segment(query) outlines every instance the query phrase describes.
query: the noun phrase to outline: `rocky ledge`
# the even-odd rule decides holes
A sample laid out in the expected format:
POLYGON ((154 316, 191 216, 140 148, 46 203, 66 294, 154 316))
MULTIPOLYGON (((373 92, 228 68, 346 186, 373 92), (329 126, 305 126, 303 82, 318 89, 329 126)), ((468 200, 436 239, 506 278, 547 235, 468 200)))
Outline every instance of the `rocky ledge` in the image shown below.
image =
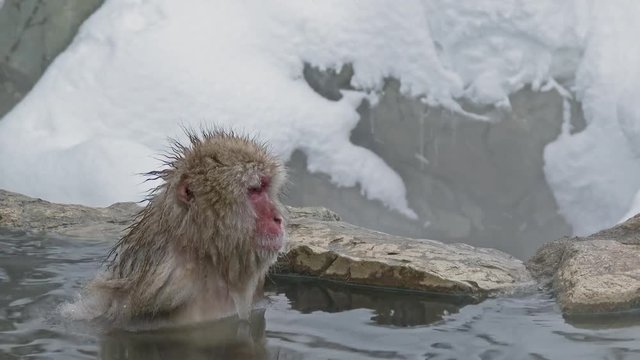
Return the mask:
MULTIPOLYGON (((335 213, 323 208, 290 208, 290 219, 288 225, 289 239, 286 250, 274 268, 277 273, 303 275, 363 285, 414 290, 444 294, 469 296, 477 300, 492 295, 532 284, 532 278, 521 261, 503 252, 493 249, 477 248, 464 244, 445 244, 437 241, 399 237, 358 227, 341 221, 335 213)), ((0 227, 17 230, 49 232, 66 236, 96 239, 117 238, 139 210, 139 206, 133 203, 120 203, 104 208, 93 208, 77 205, 61 205, 0 190, 0 227)))
POLYGON ((576 315, 619 312, 635 309, 640 306, 640 214, 623 223, 611 228, 586 237, 563 238, 546 244, 527 262, 527 266, 535 278, 553 290, 557 298, 557 302, 564 313, 570 316, 576 315))

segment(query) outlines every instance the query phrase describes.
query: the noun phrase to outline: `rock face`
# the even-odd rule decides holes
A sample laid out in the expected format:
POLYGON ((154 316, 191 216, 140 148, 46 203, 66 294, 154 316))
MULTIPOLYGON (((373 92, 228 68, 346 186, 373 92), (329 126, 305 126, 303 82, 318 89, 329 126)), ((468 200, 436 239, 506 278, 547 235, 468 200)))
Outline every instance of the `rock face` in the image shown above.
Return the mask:
MULTIPOLYGON (((532 279, 522 262, 499 250, 476 248, 463 244, 445 244, 431 240, 419 240, 390 235, 358 227, 341 221, 336 213, 320 208, 290 208, 290 220, 288 225, 289 241, 285 252, 275 267, 276 272, 304 275, 362 285, 423 291, 446 294, 469 296, 476 300, 505 291, 532 284, 532 279)), ((123 229, 129 224, 140 207, 132 203, 115 204, 106 208, 91 208, 83 206, 55 204, 0 190, 0 227, 29 231, 42 231, 85 238, 117 238, 123 229)))
MULTIPOLYGON (((303 206, 311 204, 328 207, 340 213, 347 222, 368 228, 409 237, 441 239, 446 242, 467 242, 475 246, 498 248, 523 259, 531 256, 544 242, 571 234, 571 228, 558 212, 555 200, 543 173, 543 152, 546 145, 557 138, 562 124, 563 100, 555 91, 541 92, 523 89, 510 96, 511 109, 463 105, 471 112, 485 116, 492 121, 478 121, 435 107, 429 107, 419 100, 403 94, 400 90, 400 82, 390 77, 375 104, 362 103, 358 110, 361 119, 351 133, 351 142, 373 151, 401 176, 407 188, 409 206, 419 215, 419 220, 412 220, 386 208, 381 202, 366 199, 359 188, 338 188, 332 184, 328 175, 309 173, 303 152, 295 152, 287 165, 292 179, 287 198, 290 205, 303 206)), ((304 71, 304 78, 312 89, 328 100, 335 101, 341 98, 340 89, 351 89, 352 67, 346 64, 341 71, 320 71, 307 64, 304 71)), ((572 103, 572 125, 577 132, 584 127, 579 105, 572 103)))
POLYGON ((565 314, 572 315, 614 312, 629 310, 640 306, 640 214, 621 224, 587 237, 565 238, 546 244, 527 262, 527 266, 534 276, 544 284, 551 287, 556 294, 558 303, 565 314))
POLYGON ((32 87, 52 60, 69 44, 83 20, 88 17, 104 0, 76 0, 54 1, 30 0, 6 0, 0 2, 0 118, 12 108, 32 87))

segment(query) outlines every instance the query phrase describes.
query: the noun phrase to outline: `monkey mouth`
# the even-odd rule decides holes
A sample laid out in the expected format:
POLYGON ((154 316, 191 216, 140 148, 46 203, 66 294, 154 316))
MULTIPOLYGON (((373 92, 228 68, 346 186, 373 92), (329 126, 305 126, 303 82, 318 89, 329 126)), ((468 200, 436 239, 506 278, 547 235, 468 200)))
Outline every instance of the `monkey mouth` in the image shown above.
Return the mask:
POLYGON ((284 236, 269 236, 265 237, 260 237, 256 238, 256 245, 257 249, 270 252, 279 252, 283 247, 285 241, 284 236))

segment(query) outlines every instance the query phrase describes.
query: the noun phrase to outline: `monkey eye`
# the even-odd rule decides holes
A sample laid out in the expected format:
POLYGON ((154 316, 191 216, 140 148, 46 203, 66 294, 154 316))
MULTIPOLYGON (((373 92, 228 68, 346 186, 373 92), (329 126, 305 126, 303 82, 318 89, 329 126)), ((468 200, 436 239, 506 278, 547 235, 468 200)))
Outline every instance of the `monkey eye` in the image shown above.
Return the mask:
POLYGON ((268 188, 270 184, 270 180, 269 178, 265 176, 261 176, 260 179, 260 184, 256 186, 252 186, 248 188, 249 195, 250 194, 259 194, 263 192, 268 188))

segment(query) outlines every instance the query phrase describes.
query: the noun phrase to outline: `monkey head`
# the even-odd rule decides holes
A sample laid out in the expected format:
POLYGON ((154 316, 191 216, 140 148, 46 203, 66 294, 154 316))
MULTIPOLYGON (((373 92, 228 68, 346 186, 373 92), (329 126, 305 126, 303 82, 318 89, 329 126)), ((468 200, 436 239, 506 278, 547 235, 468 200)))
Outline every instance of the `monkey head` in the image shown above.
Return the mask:
POLYGON ((286 177, 284 165, 278 158, 271 155, 266 147, 249 138, 228 132, 218 131, 210 131, 199 136, 189 131, 190 146, 184 146, 174 142, 173 161, 169 162, 171 175, 167 177, 169 196, 173 196, 176 204, 184 213, 185 219, 184 224, 192 227, 185 232, 191 232, 195 229, 201 229, 202 234, 193 234, 184 238, 201 243, 195 244, 197 249, 226 257, 235 248, 244 251, 251 251, 271 263, 284 244, 285 236, 283 208, 279 200, 281 190, 286 177))

